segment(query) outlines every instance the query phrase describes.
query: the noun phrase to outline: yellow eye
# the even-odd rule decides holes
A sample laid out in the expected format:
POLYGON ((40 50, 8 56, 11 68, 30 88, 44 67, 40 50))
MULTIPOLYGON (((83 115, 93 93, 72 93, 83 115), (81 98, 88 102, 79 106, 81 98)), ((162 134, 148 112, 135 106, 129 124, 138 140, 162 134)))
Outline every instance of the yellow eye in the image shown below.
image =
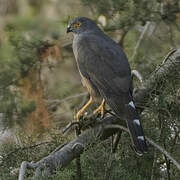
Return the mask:
POLYGON ((82 23, 80 21, 76 23, 75 22, 74 27, 79 27, 82 23))

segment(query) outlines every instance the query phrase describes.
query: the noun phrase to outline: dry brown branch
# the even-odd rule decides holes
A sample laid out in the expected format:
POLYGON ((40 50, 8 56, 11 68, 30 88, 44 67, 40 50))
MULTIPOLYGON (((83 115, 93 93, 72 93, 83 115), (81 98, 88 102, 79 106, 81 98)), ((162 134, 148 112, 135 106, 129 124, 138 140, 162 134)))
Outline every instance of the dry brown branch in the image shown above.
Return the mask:
MULTIPOLYGON (((24 180, 25 170, 28 167, 35 168, 35 177, 39 171, 46 168, 50 174, 58 167, 64 167, 68 165, 72 160, 76 158, 82 153, 84 149, 86 149, 91 145, 95 145, 100 141, 106 139, 121 129, 127 132, 127 130, 124 126, 124 121, 119 120, 115 116, 111 115, 105 117, 103 121, 99 122, 92 128, 86 130, 80 135, 64 146, 59 150, 45 157, 39 161, 35 163, 26 163, 24 161, 21 167, 19 176, 19 180, 24 180)), ((142 88, 138 89, 134 94, 134 98, 137 105, 141 105, 145 106, 152 94, 158 94, 158 85, 165 77, 167 83, 170 76, 175 70, 180 71, 180 48, 173 53, 169 56, 165 63, 160 66, 152 75, 148 80, 146 80, 142 88), (153 88, 156 87, 156 90, 153 88)), ((180 170, 180 164, 164 149, 155 143, 155 142, 148 138, 146 138, 148 142, 152 145, 162 153, 180 170)), ((143 110, 141 107, 141 111, 143 110)))

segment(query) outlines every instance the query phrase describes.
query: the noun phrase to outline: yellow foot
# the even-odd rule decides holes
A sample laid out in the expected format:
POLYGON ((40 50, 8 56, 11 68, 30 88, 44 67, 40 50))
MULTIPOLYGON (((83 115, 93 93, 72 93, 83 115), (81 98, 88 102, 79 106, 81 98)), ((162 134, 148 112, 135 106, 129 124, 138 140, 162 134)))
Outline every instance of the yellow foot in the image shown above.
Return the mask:
POLYGON ((79 110, 75 116, 75 117, 77 120, 78 122, 80 118, 80 117, 83 113, 83 111, 79 110))
POLYGON ((93 114, 99 113, 100 111, 102 118, 104 116, 105 106, 105 100, 103 98, 101 105, 95 110, 94 110, 93 114))
POLYGON ((93 103, 93 100, 91 96, 89 100, 79 111, 78 111, 75 117, 79 122, 79 119, 82 114, 85 110, 85 109, 89 107, 89 105, 93 103))

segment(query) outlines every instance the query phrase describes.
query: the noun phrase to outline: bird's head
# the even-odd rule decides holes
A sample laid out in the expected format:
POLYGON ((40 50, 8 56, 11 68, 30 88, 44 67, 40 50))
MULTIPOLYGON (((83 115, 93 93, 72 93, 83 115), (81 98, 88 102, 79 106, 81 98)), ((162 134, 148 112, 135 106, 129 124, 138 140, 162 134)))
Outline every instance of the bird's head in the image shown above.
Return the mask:
POLYGON ((73 19, 69 22, 69 23, 67 27, 67 33, 72 32, 76 34, 79 34, 83 32, 88 32, 94 30, 92 31, 99 30, 98 26, 97 26, 96 22, 86 17, 77 17, 73 19))

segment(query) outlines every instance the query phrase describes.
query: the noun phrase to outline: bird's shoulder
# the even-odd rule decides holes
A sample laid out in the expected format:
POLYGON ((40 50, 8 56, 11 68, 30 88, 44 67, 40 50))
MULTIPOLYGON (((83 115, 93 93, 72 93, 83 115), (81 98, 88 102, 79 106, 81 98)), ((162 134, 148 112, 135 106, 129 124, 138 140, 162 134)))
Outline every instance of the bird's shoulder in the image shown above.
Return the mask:
MULTIPOLYGON (((107 36, 102 32, 94 33, 90 32, 92 33, 83 33, 75 36, 73 42, 74 45, 78 46, 82 46, 86 45, 86 47, 92 46, 102 48, 106 48, 110 45, 115 47, 116 46, 118 45, 112 40, 112 39, 107 36)), ((120 47, 116 47, 118 48, 120 47)))
POLYGON ((124 61, 124 63, 127 63, 128 61, 126 56, 124 52, 120 46, 113 40, 108 36, 102 32, 98 32, 100 33, 84 33, 74 38, 73 45, 73 49, 76 49, 79 53, 83 54, 83 53, 87 54, 87 52, 90 52, 94 55, 101 56, 105 58, 106 59, 111 59, 112 61, 115 60, 115 62, 124 61))
POLYGON ((79 59, 79 61, 86 61, 86 65, 90 66, 94 65, 99 66, 103 63, 104 66, 109 66, 109 68, 112 67, 112 69, 116 72, 127 73, 129 73, 130 69, 129 63, 127 58, 124 52, 118 44, 109 37, 103 33, 88 33, 90 34, 86 34, 80 35, 76 38, 74 48, 73 48, 77 53, 75 54, 78 54, 77 59, 79 59))

